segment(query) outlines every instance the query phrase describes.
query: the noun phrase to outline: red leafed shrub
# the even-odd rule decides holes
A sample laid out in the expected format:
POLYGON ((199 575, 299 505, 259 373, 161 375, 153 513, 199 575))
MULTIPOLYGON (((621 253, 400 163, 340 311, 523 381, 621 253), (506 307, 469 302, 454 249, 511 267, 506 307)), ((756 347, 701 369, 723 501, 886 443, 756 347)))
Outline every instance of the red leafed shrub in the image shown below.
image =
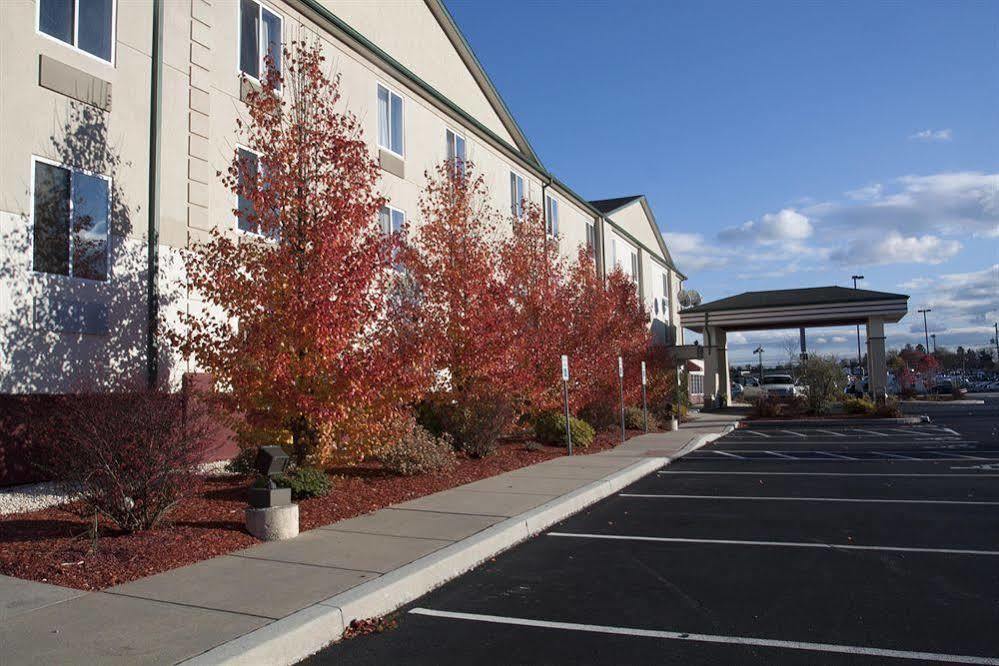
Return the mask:
POLYGON ((209 431, 208 413, 193 400, 186 405, 180 396, 154 392, 123 394, 93 394, 83 399, 79 396, 67 396, 58 400, 40 425, 37 441, 39 463, 54 480, 66 483, 81 503, 83 515, 99 514, 127 533, 155 527, 183 496, 190 485, 190 476, 200 459, 204 440, 209 431))

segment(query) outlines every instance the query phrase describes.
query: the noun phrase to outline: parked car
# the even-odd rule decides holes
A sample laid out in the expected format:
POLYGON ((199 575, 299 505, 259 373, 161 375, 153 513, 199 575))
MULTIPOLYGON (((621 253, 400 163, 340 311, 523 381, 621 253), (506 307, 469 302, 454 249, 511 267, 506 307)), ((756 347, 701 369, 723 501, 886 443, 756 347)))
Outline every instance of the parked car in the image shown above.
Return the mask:
POLYGON ((744 389, 742 385, 736 382, 731 382, 731 395, 733 399, 741 398, 744 392, 744 389))
POLYGON ((762 396, 762 389, 759 380, 755 377, 747 377, 742 392, 742 399, 746 401, 757 399, 762 396))
POLYGON ((795 396, 804 395, 804 388, 796 383, 791 375, 781 374, 774 374, 764 376, 762 385, 757 387, 755 391, 750 392, 750 387, 747 387, 744 393, 744 399, 750 399, 760 397, 775 397, 779 399, 789 399, 795 396))

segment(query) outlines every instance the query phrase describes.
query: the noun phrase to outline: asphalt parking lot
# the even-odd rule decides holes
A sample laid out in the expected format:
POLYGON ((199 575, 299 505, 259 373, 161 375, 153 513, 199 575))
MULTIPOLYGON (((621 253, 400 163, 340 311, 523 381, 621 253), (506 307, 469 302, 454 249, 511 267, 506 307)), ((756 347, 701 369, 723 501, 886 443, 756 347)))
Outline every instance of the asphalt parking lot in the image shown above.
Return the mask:
POLYGON ((396 630, 346 641, 311 658, 307 664, 444 663, 509 664, 561 663, 809 664, 942 663, 999 664, 999 441, 995 436, 999 410, 992 404, 963 409, 926 425, 841 424, 833 426, 741 429, 642 480, 422 598, 398 612, 396 630))

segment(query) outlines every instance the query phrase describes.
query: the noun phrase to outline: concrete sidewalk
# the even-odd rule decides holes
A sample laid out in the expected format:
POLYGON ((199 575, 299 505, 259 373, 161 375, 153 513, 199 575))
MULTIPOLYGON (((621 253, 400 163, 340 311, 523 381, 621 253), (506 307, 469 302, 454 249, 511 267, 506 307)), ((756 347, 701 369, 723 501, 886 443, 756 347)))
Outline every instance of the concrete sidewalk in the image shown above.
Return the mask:
POLYGON ((637 436, 616 449, 596 454, 557 458, 313 530, 287 541, 267 543, 91 594, 0 576, 0 660, 5 665, 66 663, 293 663, 339 637, 351 620, 383 615, 663 465, 721 432, 734 422, 731 416, 697 415, 677 432, 637 436))

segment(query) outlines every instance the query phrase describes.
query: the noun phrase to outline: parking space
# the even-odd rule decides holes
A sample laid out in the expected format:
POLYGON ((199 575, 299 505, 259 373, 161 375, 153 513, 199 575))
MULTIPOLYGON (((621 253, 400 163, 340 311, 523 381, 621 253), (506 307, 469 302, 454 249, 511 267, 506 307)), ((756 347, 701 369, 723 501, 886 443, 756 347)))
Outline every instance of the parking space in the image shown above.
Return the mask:
POLYGON ((636 483, 415 602, 398 614, 399 628, 385 634, 347 641, 316 655, 311 663, 503 663, 866 664, 900 662, 999 664, 999 464, 999 444, 981 432, 966 436, 957 421, 949 425, 880 426, 856 425, 742 429, 636 483))

